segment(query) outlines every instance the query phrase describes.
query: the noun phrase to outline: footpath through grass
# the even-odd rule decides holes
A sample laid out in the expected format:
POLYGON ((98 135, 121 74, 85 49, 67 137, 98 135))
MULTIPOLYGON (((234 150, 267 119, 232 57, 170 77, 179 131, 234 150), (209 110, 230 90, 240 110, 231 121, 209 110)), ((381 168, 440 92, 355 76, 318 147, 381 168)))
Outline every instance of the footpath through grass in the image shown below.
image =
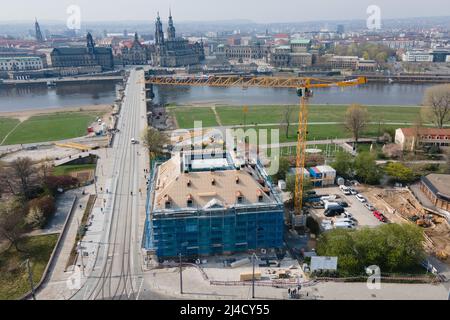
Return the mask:
MULTIPOLYGON (((243 107, 237 106, 217 106, 216 110, 222 124, 226 126, 234 125, 270 124, 276 124, 284 122, 286 109, 290 108, 290 119, 292 123, 298 122, 298 106, 260 106, 248 106, 248 111, 244 117, 243 107)), ((420 112, 420 107, 408 106, 367 106, 369 113, 371 122, 393 123, 413 123, 420 112)), ((193 128, 193 124, 195 120, 199 120, 203 121, 203 127, 212 127, 218 125, 213 111, 211 107, 170 107, 169 112, 176 118, 180 128, 193 128)), ((308 115, 309 122, 343 122, 348 105, 310 105, 308 115)))
POLYGON ((85 112, 63 112, 47 115, 42 115, 34 116, 23 122, 6 140, 4 144, 6 145, 42 142, 67 139, 79 137, 85 135, 88 126, 95 121, 96 117, 101 115, 101 113, 85 112))
POLYGON ((33 281, 35 285, 40 281, 56 243, 59 235, 56 234, 28 237, 21 240, 18 247, 24 252, 19 252, 12 246, 6 251, 0 252, 0 300, 9 300, 18 299, 28 292, 30 288, 28 277, 28 273, 24 261, 29 257, 33 276, 33 281))
POLYGON ((18 119, 6 118, 0 118, 0 144, 6 136, 19 122, 19 120, 18 119))

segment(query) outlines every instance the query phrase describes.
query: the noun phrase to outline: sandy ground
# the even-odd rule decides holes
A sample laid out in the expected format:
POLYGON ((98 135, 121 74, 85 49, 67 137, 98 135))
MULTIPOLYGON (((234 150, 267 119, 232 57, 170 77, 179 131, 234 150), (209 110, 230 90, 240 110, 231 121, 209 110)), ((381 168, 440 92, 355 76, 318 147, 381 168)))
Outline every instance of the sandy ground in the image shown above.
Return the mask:
POLYGON ((18 119, 22 122, 33 116, 40 115, 51 114, 59 112, 69 112, 92 111, 101 111, 103 112, 112 111, 112 106, 108 104, 103 104, 99 105, 90 105, 78 107, 63 107, 43 109, 34 109, 17 111, 5 112, 0 112, 0 117, 14 118, 18 119))

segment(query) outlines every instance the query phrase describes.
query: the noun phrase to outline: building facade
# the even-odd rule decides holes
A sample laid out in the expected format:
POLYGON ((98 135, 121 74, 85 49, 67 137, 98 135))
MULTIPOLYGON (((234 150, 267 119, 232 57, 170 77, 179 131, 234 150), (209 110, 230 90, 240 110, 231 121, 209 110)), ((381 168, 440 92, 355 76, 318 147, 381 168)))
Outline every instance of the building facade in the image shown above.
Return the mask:
POLYGON ((446 174, 431 174, 422 178, 421 181, 420 188, 430 201, 438 208, 450 212, 450 175, 446 174))
POLYGON ((271 49, 267 46, 259 44, 249 45, 224 45, 222 44, 217 46, 216 55, 222 55, 228 60, 232 59, 244 61, 242 60, 260 60, 262 59, 267 60, 271 49))
POLYGON ((429 146, 450 147, 450 129, 426 128, 421 128, 418 130, 414 128, 397 128, 395 136, 395 143, 399 145, 403 151, 414 151, 417 146, 429 146))
POLYGON ((121 52, 123 65, 144 65, 148 64, 148 50, 145 46, 140 43, 139 38, 136 32, 134 40, 131 46, 126 46, 122 48, 121 52))
POLYGON ((39 70, 43 69, 44 65, 43 61, 41 57, 26 56, 10 57, 0 57, 0 71, 20 71, 39 70))
POLYGON ((199 64, 205 58, 203 46, 203 42, 197 42, 193 44, 189 43, 189 41, 183 38, 176 36, 176 30, 174 26, 172 15, 169 15, 169 25, 167 31, 167 39, 165 38, 161 20, 158 13, 158 15, 155 26, 155 50, 152 56, 152 61, 154 65, 162 67, 179 67, 199 64))
POLYGON ((104 71, 114 70, 114 66, 112 50, 113 49, 105 47, 97 47, 94 42, 92 35, 88 33, 86 38, 87 42, 87 47, 69 47, 55 48, 51 53, 52 66, 55 68, 60 68, 95 67, 99 66, 104 71))
POLYGON ((173 155, 171 159, 154 167, 149 186, 149 195, 144 240, 145 249, 155 253, 159 259, 176 257, 180 254, 186 257, 194 257, 241 252, 246 252, 250 250, 279 248, 283 247, 284 209, 282 201, 276 192, 263 168, 258 164, 250 165, 238 160, 230 153, 219 151, 216 154, 190 151, 173 155))

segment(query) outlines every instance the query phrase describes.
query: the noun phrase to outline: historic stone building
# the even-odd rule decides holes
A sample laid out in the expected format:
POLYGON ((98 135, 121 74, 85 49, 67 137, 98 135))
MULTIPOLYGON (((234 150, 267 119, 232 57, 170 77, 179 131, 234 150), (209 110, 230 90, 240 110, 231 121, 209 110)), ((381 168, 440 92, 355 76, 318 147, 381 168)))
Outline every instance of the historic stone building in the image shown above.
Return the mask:
POLYGON ((69 68, 90 67, 94 68, 99 67, 104 71, 112 70, 114 67, 112 49, 105 47, 96 47, 92 36, 89 32, 86 39, 87 41, 87 47, 73 47, 55 48, 51 53, 52 66, 55 68, 69 68))
POLYGON ((162 67, 179 67, 199 64, 204 58, 204 50, 202 41, 192 44, 187 40, 176 36, 176 30, 173 23, 172 15, 169 16, 169 25, 167 31, 167 39, 165 39, 161 20, 158 13, 156 24, 155 39, 155 50, 152 56, 153 64, 162 67))
POLYGON ((133 42, 130 46, 125 46, 121 49, 123 65, 143 65, 148 64, 148 49, 144 45, 140 43, 137 32, 133 42))

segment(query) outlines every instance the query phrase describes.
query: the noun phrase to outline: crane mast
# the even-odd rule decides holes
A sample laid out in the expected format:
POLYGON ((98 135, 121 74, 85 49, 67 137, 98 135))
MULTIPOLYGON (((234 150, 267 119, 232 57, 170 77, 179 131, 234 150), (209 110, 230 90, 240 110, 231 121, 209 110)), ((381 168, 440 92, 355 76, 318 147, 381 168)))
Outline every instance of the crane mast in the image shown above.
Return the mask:
POLYGON ((349 87, 368 83, 365 77, 359 77, 354 79, 338 81, 326 79, 295 77, 265 77, 243 76, 229 75, 231 76, 152 76, 148 78, 146 82, 153 85, 190 86, 232 87, 241 87, 245 88, 250 87, 277 88, 293 88, 297 89, 297 94, 300 98, 298 119, 299 119, 297 138, 296 163, 294 206, 294 211, 297 216, 302 214, 303 202, 303 192, 305 177, 303 170, 304 170, 307 155, 306 150, 308 130, 308 101, 312 94, 312 88, 349 87))

